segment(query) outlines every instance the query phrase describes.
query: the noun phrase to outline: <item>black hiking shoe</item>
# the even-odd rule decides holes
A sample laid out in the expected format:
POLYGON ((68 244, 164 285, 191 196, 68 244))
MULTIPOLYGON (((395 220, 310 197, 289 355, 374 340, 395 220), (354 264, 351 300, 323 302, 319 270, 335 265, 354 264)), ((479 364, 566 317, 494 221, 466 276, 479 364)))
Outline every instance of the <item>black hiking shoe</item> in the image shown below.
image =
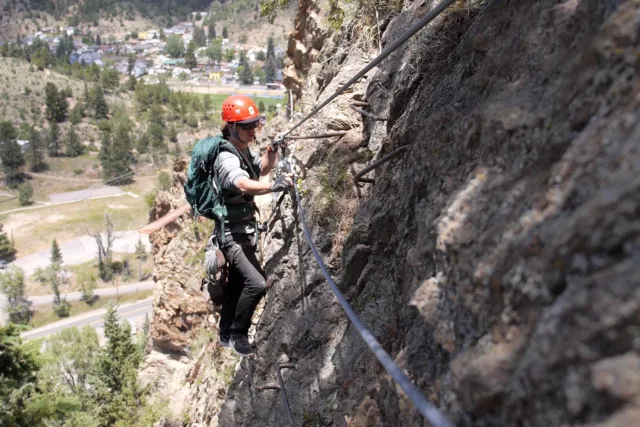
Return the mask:
POLYGON ((231 348, 239 355, 243 357, 250 356, 254 354, 253 347, 249 344, 247 336, 232 336, 229 342, 231 348))
POLYGON ((219 345, 224 348, 229 348, 230 346, 230 337, 228 336, 220 336, 219 339, 219 345))

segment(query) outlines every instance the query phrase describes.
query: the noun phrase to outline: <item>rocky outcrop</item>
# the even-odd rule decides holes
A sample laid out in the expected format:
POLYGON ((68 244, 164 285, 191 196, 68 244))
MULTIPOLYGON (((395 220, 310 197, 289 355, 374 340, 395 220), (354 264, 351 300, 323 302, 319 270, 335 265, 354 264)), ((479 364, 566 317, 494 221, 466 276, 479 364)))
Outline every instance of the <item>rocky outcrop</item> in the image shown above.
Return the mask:
MULTIPOLYGON (((301 134, 321 133, 337 114, 350 121, 349 100, 367 100, 371 111, 388 117, 387 123, 366 121, 346 141, 308 140, 292 148, 304 172, 303 207, 310 217, 315 241, 348 299, 379 341, 429 399, 460 426, 634 426, 640 423, 638 384, 633 374, 639 354, 640 281, 638 226, 640 207, 640 139, 638 0, 590 2, 546 0, 491 0, 483 2, 460 2, 383 63, 380 69, 299 130, 301 134), (411 148, 370 175, 376 182, 359 191, 363 201, 356 207, 348 171, 403 144, 411 148)), ((287 198, 281 215, 272 226, 265 251, 268 272, 274 283, 256 334, 257 355, 250 366, 239 367, 218 421, 223 426, 282 426, 288 422, 277 390, 249 388, 249 377, 255 385, 274 384, 276 365, 288 361, 297 367, 283 373, 295 421, 329 419, 336 426, 427 425, 387 376, 343 315, 306 248, 291 201, 287 198)), ((434 4, 429 1, 409 7, 387 25, 382 44, 390 43, 434 4)), ((318 85, 319 101, 363 65, 361 52, 353 52, 342 60, 327 85, 318 85)))
MULTIPOLYGON (((154 297, 154 313, 150 328, 150 336, 152 347, 156 350, 186 354, 190 343, 199 327, 204 325, 208 316, 212 313, 211 308, 200 289, 201 285, 203 250, 207 235, 208 226, 205 221, 195 222, 187 215, 151 234, 150 238, 154 260, 154 279, 158 285, 154 297)), ((174 163, 172 178, 174 184, 170 190, 161 192, 157 195, 154 208, 149 215, 152 221, 185 204, 182 186, 186 179, 187 159, 179 159, 174 163)))
POLYGON ((287 57, 285 61, 283 73, 283 83, 287 89, 291 89, 297 98, 300 98, 304 89, 305 79, 312 66, 318 59, 324 43, 329 34, 323 23, 323 13, 315 0, 298 0, 298 10, 295 19, 295 29, 290 33, 287 48, 287 57))

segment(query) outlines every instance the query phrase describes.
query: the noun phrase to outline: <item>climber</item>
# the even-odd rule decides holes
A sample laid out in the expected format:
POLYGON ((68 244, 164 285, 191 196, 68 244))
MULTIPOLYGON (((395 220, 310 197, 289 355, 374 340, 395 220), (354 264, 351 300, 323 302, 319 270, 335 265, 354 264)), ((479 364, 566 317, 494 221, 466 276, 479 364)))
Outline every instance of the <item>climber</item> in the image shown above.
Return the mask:
POLYGON ((243 212, 244 217, 232 219, 230 214, 222 225, 217 220, 214 234, 215 238, 229 266, 228 279, 219 322, 220 344, 225 347, 230 347, 243 357, 253 354, 253 349, 248 340, 248 334, 252 316, 260 300, 265 293, 265 274, 256 257, 258 234, 254 196, 287 190, 293 184, 291 175, 280 175, 270 182, 258 182, 259 176, 269 174, 279 160, 278 147, 285 143, 280 139, 276 139, 270 144, 262 157, 249 150, 249 144, 255 140, 256 132, 265 120, 252 100, 245 95, 231 95, 222 103, 222 119, 225 123, 222 129, 222 137, 233 145, 235 150, 220 150, 214 172, 219 178, 223 202, 228 211, 243 212))

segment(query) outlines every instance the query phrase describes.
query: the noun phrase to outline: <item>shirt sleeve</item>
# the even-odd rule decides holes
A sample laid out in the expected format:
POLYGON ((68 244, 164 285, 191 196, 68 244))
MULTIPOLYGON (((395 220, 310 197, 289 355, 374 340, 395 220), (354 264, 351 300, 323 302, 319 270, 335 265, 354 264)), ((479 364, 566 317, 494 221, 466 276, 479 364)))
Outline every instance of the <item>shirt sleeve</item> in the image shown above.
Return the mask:
POLYGON ((243 177, 250 178, 248 173, 241 168, 240 159, 232 153, 222 151, 219 154, 219 169, 218 171, 222 188, 227 190, 238 191, 236 184, 237 180, 243 177))

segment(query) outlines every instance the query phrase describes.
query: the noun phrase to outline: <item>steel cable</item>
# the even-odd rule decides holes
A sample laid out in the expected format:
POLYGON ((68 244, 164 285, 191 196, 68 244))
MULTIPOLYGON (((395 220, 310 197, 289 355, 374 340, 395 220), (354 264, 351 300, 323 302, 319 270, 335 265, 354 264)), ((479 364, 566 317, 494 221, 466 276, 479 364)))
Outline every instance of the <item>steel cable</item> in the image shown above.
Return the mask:
POLYGON ((306 241, 322 273, 347 316, 367 345, 389 374, 402 389, 413 403, 421 414, 435 427, 454 427, 454 425, 447 417, 425 398, 423 394, 418 390, 382 347, 373 335, 364 325, 338 288, 318 252, 308 229, 297 186, 293 186, 301 224, 306 241))
POLYGON ((412 26, 399 38, 386 48, 366 66, 346 83, 336 90, 336 92, 324 101, 283 135, 285 136, 292 132, 316 114, 334 99, 346 90, 369 71, 380 63, 426 25, 456 1, 457 0, 444 0, 412 26))

